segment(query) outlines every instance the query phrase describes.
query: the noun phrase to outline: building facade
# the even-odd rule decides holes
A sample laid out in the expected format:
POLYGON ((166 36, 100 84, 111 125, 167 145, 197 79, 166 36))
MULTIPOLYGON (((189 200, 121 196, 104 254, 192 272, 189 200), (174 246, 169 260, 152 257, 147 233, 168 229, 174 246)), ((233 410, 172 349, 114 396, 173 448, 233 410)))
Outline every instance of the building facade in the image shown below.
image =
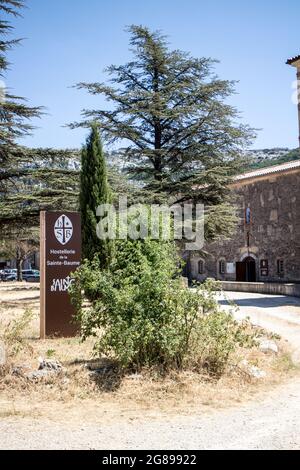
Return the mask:
POLYGON ((189 269, 191 279, 202 281, 208 277, 226 281, 257 282, 300 282, 300 160, 291 162, 254 171, 237 176, 232 185, 233 197, 239 219, 237 228, 231 239, 205 245, 201 253, 195 252, 190 256, 189 269))
MULTIPOLYGON (((23 262, 22 269, 26 270, 31 269, 35 269, 39 270, 40 268, 40 256, 39 251, 35 251, 37 252, 33 253, 23 262)), ((0 256, 0 270, 5 269, 16 269, 17 263, 16 264, 16 259, 11 259, 1 258, 0 256)))

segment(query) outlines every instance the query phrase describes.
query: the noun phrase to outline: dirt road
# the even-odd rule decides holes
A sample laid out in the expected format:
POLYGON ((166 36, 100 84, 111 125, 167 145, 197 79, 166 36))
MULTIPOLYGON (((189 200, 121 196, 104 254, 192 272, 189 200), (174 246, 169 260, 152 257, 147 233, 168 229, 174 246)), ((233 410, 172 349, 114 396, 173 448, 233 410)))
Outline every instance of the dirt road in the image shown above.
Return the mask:
MULTIPOLYGON (((300 378, 296 376, 292 381, 277 387, 254 401, 222 411, 218 410, 209 413, 174 417, 159 415, 146 419, 141 416, 131 420, 121 417, 111 424, 89 424, 75 425, 71 422, 60 423, 15 417, 3 419, 0 423, 0 449, 7 449, 300 449, 300 378)), ((294 359, 299 358, 300 344, 300 299, 290 297, 237 293, 227 293, 228 298, 235 300, 240 306, 239 317, 250 316, 251 320, 280 334, 288 340, 294 349, 294 359)), ((221 303, 228 309, 226 300, 220 298, 221 303)))

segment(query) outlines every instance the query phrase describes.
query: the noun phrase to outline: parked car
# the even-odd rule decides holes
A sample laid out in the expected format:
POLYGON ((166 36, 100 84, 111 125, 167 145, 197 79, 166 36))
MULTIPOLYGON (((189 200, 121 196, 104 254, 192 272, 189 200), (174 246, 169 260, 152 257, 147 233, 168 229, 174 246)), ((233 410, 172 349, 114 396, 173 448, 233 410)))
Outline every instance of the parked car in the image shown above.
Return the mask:
POLYGON ((17 274, 13 273, 8 275, 7 275, 4 280, 4 281, 9 282, 17 281, 17 274))
POLYGON ((16 281, 17 279, 17 270, 15 269, 9 269, 7 268, 1 271, 1 280, 7 282, 12 281, 16 281))
MULTIPOLYGON (((37 270, 29 269, 31 270, 22 270, 22 277, 24 281, 29 282, 39 282, 40 280, 40 272, 37 270)), ((6 268, 6 269, 0 271, 0 280, 7 282, 12 281, 16 281, 18 276, 17 275, 17 269, 10 269, 6 268)))
POLYGON ((34 270, 30 269, 32 270, 23 270, 22 273, 23 280, 27 282, 39 282, 40 280, 40 273, 38 270, 34 270))

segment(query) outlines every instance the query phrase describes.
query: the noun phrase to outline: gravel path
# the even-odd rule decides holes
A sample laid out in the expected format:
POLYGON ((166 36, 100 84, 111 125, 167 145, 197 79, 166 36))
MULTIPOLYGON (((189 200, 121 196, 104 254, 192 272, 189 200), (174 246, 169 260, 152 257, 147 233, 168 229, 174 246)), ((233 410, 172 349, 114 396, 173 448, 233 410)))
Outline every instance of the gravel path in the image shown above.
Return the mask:
MULTIPOLYGON (((300 449, 300 378, 296 378, 292 381, 277 387, 272 392, 265 395, 259 402, 250 402, 230 409, 198 415, 147 419, 140 418, 129 421, 121 417, 112 425, 87 424, 76 426, 71 423, 61 424, 45 421, 16 418, 8 418, 0 421, 0 449, 7 449, 209 449, 300 449)), ((300 299, 290 297, 261 295, 257 294, 227 293, 230 298, 235 300, 240 306, 239 317, 250 316, 252 321, 281 334, 292 344, 295 350, 295 357, 298 357, 300 348, 300 299)), ((219 301, 227 308, 226 302, 222 297, 219 301)))
POLYGON ((228 292, 220 296, 220 304, 226 309, 230 308, 226 299, 232 300, 239 306, 239 311, 235 313, 236 318, 241 319, 250 317, 252 323, 279 334, 288 341, 294 350, 293 357, 294 362, 300 362, 300 298, 288 296, 249 293, 237 292, 228 292))

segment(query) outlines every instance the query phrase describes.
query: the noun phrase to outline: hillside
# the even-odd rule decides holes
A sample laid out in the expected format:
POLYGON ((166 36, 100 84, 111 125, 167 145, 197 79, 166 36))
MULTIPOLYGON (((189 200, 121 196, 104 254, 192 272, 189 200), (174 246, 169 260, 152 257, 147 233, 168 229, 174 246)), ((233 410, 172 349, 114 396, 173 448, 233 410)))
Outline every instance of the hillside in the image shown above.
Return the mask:
POLYGON ((255 150, 247 152, 247 157, 249 157, 249 165, 247 165, 247 169, 252 169, 263 168, 276 165, 287 162, 295 160, 300 159, 300 150, 299 148, 291 150, 287 148, 275 148, 271 149, 255 150))
MULTIPOLYGON (((27 166, 37 166, 54 168, 56 167, 79 171, 80 169, 80 149, 62 149, 40 148, 32 149, 28 148, 25 153, 29 158, 29 162, 20 162, 27 166)), ((276 148, 267 149, 250 150, 245 153, 247 161, 244 170, 263 168, 295 160, 300 159, 300 149, 276 148)), ((112 171, 119 173, 126 173, 127 162, 122 154, 122 150, 114 150, 106 153, 107 162, 112 171)))

